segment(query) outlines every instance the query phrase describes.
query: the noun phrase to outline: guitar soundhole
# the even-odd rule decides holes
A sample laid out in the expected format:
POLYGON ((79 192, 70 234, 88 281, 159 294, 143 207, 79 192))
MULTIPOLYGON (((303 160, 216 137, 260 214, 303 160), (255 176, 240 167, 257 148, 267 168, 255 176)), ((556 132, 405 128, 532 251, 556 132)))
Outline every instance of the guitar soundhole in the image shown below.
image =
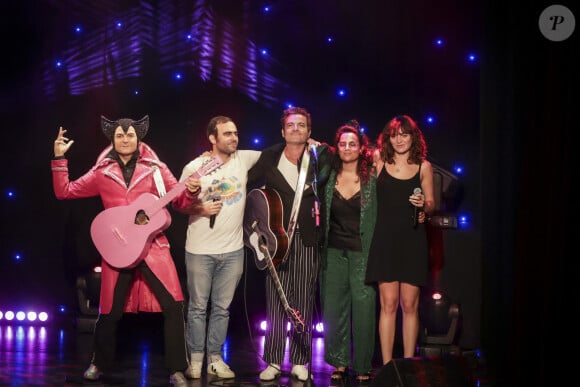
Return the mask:
POLYGON ((136 215, 135 220, 135 224, 140 225, 144 225, 148 224, 150 219, 149 218, 145 212, 144 210, 139 210, 136 215))

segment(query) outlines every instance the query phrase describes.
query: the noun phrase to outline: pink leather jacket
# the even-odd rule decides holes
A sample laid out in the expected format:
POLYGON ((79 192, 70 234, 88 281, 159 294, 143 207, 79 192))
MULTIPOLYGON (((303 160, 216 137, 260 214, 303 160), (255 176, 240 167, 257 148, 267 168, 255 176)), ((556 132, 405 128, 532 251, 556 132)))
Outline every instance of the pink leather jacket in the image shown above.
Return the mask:
MULTIPOLYGON (((67 159, 51 160, 54 193, 58 199, 73 199, 100 196, 105 208, 128 205, 146 191, 158 195, 158 191, 152 175, 157 167, 160 171, 166 190, 170 191, 178 182, 167 166, 161 162, 155 153, 147 144, 140 142, 139 147, 140 155, 129 187, 126 186, 119 164, 108 156, 113 146, 107 147, 99 156, 95 165, 81 177, 73 181, 69 181, 68 164, 67 159)), ((144 259, 150 268, 160 280, 176 301, 184 301, 181 284, 171 255, 169 242, 162 232, 155 237, 148 254, 144 259)), ((142 312, 161 312, 161 306, 139 271, 135 269, 133 282, 125 304, 125 311, 133 313, 142 312)), ((102 259, 102 267, 100 301, 100 312, 106 314, 110 312, 112 306, 113 294, 119 271, 102 259)), ((176 211, 193 204, 195 197, 186 189, 171 202, 176 211)))

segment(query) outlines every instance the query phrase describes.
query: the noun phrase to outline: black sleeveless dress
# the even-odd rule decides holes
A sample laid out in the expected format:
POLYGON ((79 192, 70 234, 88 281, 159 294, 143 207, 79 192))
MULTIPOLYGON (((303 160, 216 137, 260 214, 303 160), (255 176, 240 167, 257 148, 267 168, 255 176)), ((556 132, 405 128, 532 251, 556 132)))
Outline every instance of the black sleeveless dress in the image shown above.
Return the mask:
POLYGON ((416 175, 407 180, 396 179, 388 173, 385 165, 377 178, 377 219, 369 254, 365 281, 368 283, 400 281, 419 286, 426 285, 428 278, 428 249, 425 225, 420 223, 413 228, 413 207, 408 200, 414 189, 421 186, 420 181, 420 168, 416 175))

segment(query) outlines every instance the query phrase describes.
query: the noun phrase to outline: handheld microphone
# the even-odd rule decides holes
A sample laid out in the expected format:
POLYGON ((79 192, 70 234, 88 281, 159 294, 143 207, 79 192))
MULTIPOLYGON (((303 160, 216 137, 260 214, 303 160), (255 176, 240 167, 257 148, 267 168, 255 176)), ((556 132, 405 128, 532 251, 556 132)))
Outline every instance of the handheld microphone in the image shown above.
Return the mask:
MULTIPOLYGON (((216 215, 218 214, 214 214, 210 216, 209 225, 210 228, 213 229, 215 223, 216 215)), ((214 196, 212 201, 215 202, 217 202, 219 200, 218 197, 214 196)))
MULTIPOLYGON (((416 228, 418 224, 418 207, 414 205, 413 206, 413 227, 415 227, 416 228)), ((422 192, 421 188, 418 187, 413 189, 413 195, 418 195, 422 193, 422 192)))

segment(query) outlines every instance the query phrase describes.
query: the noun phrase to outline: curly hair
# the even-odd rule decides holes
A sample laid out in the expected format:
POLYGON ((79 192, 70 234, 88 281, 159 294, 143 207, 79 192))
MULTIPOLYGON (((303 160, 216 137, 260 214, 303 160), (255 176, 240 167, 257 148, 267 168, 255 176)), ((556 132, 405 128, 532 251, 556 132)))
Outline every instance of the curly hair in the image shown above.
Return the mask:
MULTIPOLYGON (((336 131, 334 139, 334 148, 338 150, 338 146, 341 136, 345 133, 352 133, 357 136, 361 149, 358 160, 357 173, 363 183, 367 183, 370 177, 369 166, 372 165, 372 150, 370 147, 370 142, 368 136, 361 132, 358 121, 353 119, 342 125, 336 131)), ((338 153, 339 152, 335 152, 332 161, 332 167, 339 173, 342 169, 342 162, 338 153)))
POLYGON ((394 156, 395 152, 389 138, 397 135, 399 131, 405 134, 411 134, 412 141, 407 162, 409 163, 420 164, 426 159, 427 153, 427 146, 422 132, 416 122, 409 115, 399 115, 390 120, 384 127, 377 140, 377 146, 380 151, 380 155, 382 160, 391 164, 394 162, 394 156))

